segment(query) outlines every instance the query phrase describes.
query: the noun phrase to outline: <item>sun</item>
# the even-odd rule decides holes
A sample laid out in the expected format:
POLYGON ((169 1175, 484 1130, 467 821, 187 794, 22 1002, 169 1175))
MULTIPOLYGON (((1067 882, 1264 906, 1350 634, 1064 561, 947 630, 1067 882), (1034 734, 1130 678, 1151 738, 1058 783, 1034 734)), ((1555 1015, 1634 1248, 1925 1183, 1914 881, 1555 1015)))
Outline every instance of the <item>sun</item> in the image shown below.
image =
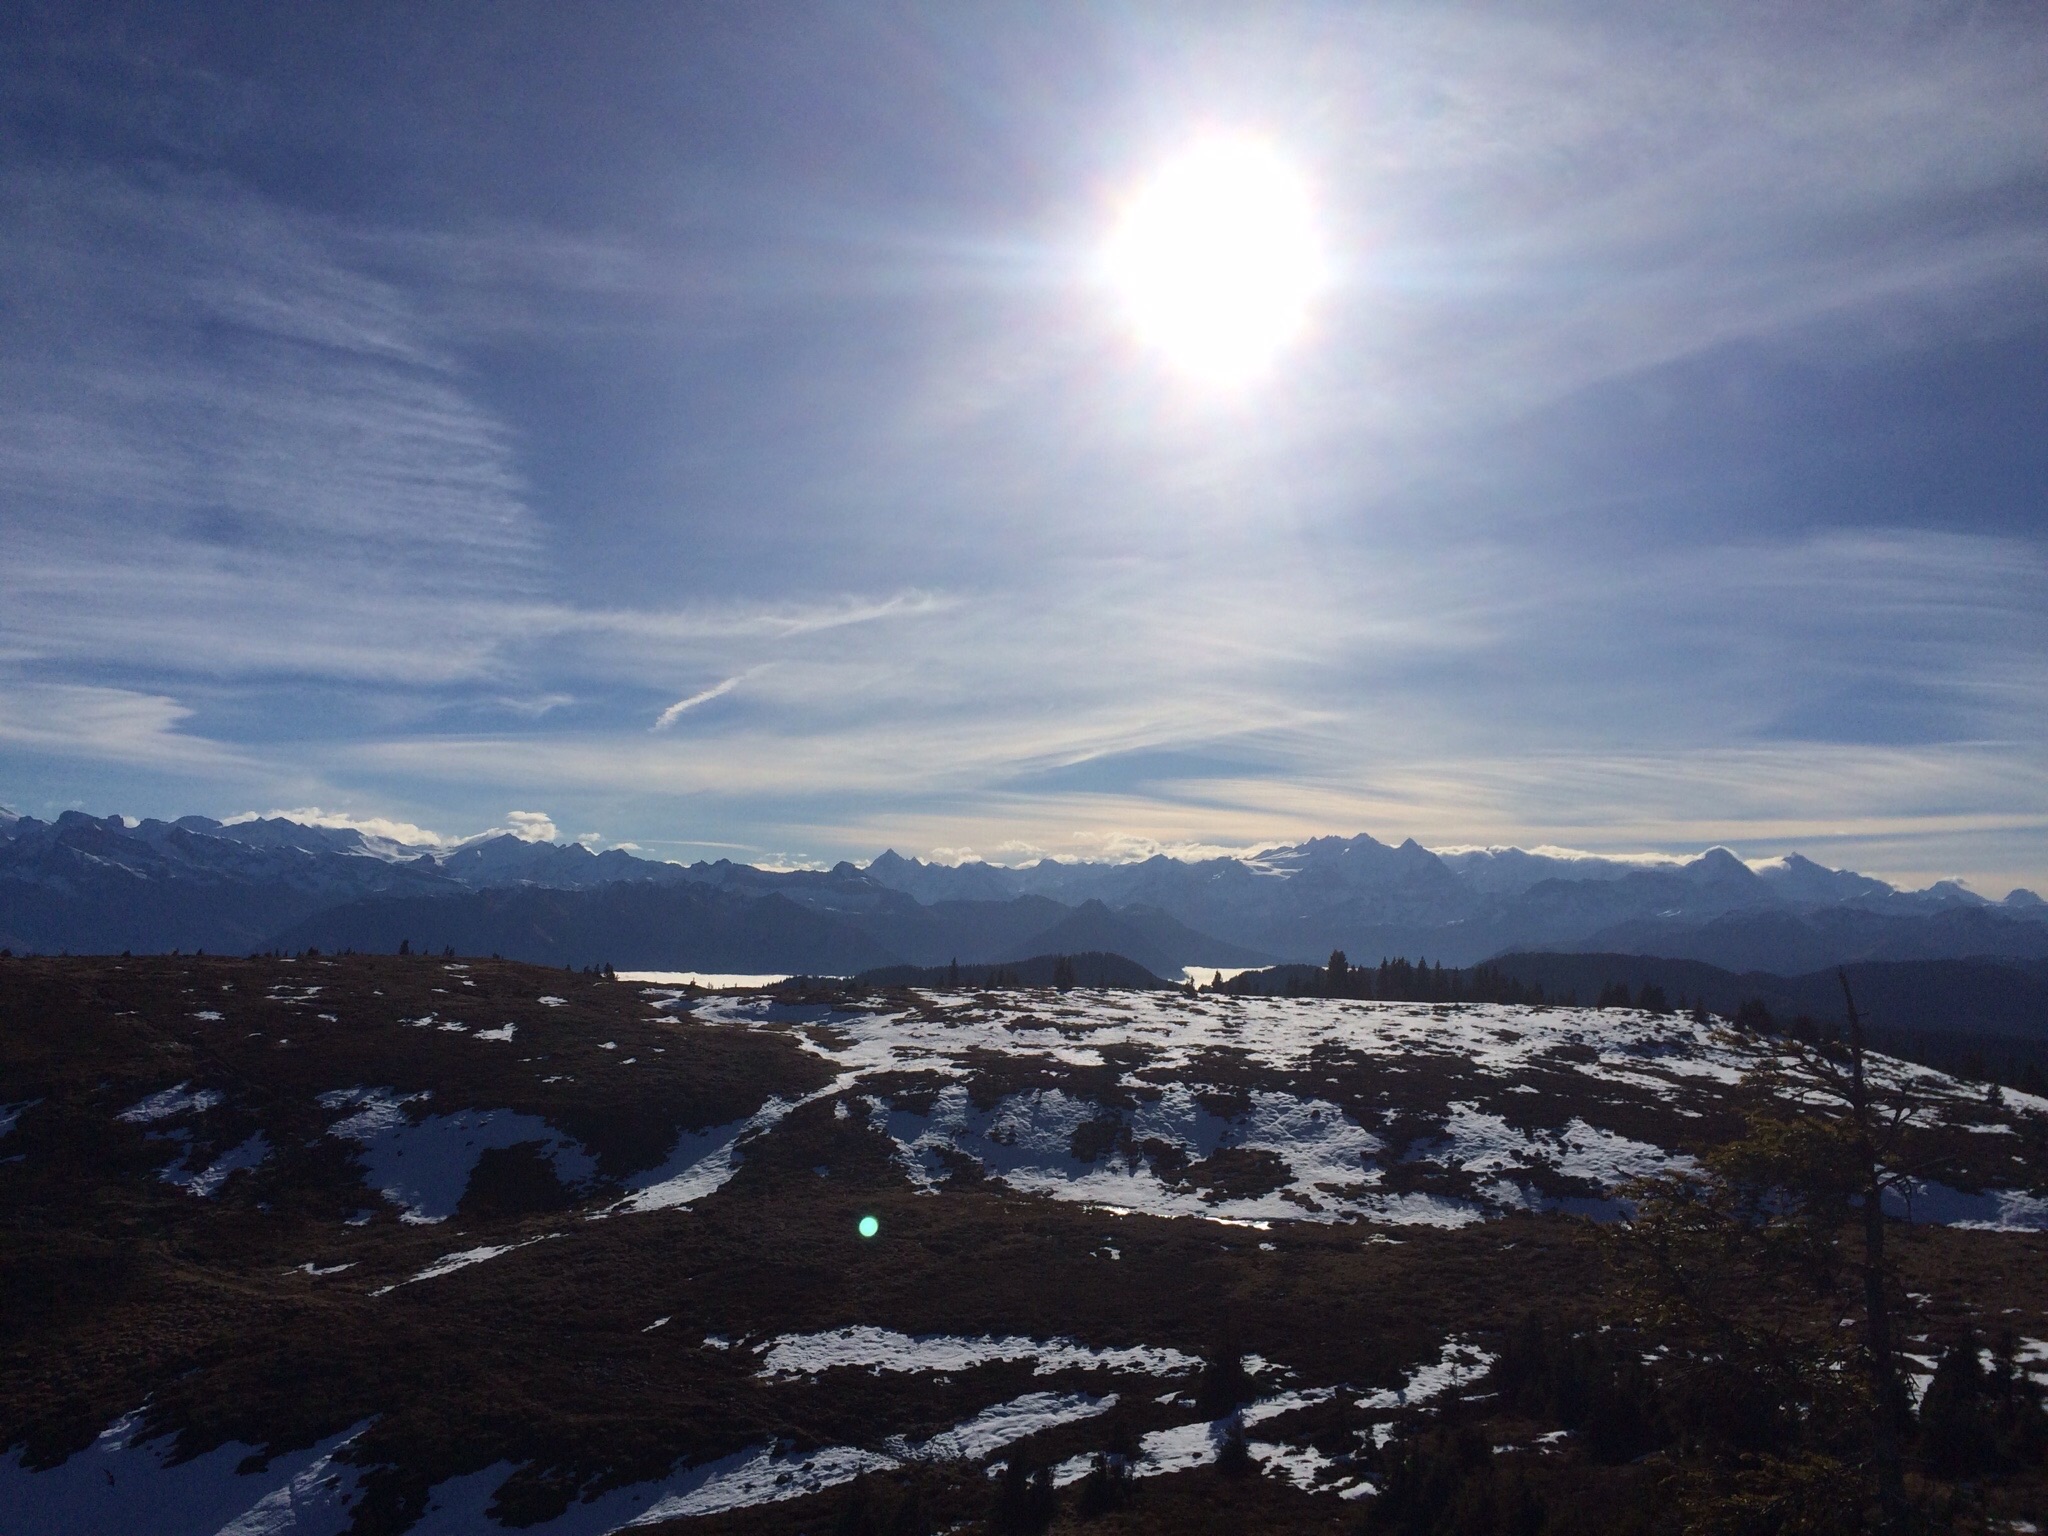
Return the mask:
POLYGON ((1103 252, 1103 270, 1136 337, 1178 371, 1203 384, 1228 388, 1257 380, 1306 331, 1316 299, 1326 283, 1326 264, 1308 180, 1273 147, 1257 138, 1218 136, 1199 142, 1155 172, 1125 204, 1103 252))

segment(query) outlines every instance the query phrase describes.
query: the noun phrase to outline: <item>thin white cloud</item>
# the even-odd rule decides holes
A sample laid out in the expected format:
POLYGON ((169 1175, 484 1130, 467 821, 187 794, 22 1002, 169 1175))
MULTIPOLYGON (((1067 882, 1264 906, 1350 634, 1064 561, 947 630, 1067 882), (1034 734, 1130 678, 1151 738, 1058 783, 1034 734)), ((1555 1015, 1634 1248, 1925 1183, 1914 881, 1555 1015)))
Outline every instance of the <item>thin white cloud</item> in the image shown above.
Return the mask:
POLYGON ((509 812, 507 816, 512 834, 524 841, 537 842, 552 842, 557 838, 558 830, 553 820, 546 813, 514 810, 509 812))
MULTIPOLYGON (((509 834, 527 842, 553 842, 560 836, 555 821, 545 812, 513 810, 507 813, 505 823, 471 834, 449 835, 403 819, 378 815, 361 815, 309 805, 258 812, 245 811, 222 818, 223 824, 232 826, 260 819, 283 819, 309 826, 355 830, 369 838, 399 848, 447 851, 481 839, 509 834)), ((587 833, 577 841, 604 841, 599 833, 587 833)))
POLYGON ((241 778, 254 766, 248 757, 224 745, 181 729, 195 711, 171 696, 127 689, 86 685, 0 682, 0 743, 62 758, 83 758, 187 772, 228 773, 241 778))
MULTIPOLYGON (((1471 844, 1432 846, 1431 852, 1448 857, 1476 853, 1499 854, 1512 851, 1521 851, 1540 857, 1568 862, 1598 860, 1610 863, 1632 864, 1652 868, 1683 865, 1695 859, 1704 849, 1677 853, 1652 851, 1628 850, 1598 853, 1550 844, 1540 844, 1525 848, 1504 844, 1475 845, 1471 844)), ((1766 859, 1748 861, 1754 864, 1769 863, 1766 859)))
POLYGON ((331 811, 318 806, 302 806, 291 808, 274 808, 266 812, 246 811, 221 818, 224 825, 233 826, 257 820, 282 819, 308 826, 357 831, 372 839, 409 848, 442 849, 459 845, 464 839, 445 835, 411 822, 383 816, 358 816, 347 812, 331 811))
POLYGON ((680 700, 664 709, 656 718, 650 729, 661 732, 671 726, 685 713, 729 693, 741 683, 747 674, 737 674, 697 693, 680 700))
POLYGON ((490 705, 527 718, 539 718, 553 711, 577 703, 575 696, 567 693, 547 693, 528 697, 499 696, 488 701, 490 705))

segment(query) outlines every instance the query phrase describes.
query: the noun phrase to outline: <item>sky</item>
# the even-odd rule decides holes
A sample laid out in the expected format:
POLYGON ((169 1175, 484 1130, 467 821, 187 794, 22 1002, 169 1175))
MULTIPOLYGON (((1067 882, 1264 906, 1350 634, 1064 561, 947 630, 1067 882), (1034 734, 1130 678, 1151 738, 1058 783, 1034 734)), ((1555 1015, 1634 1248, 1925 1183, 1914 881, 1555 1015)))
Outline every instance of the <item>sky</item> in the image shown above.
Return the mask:
POLYGON ((1116 857, 1367 831, 1389 841, 1806 855, 1917 885, 1959 875, 1988 895, 2048 883, 2048 22, 2037 5, 982 5, 978 4, 0 6, 0 804, 23 814, 306 811, 462 833, 520 823, 667 858, 1116 857), (1161 177, 1213 143, 1252 145, 1290 178, 1316 257, 1294 330, 1239 377, 1200 378, 1140 323, 1105 254, 1161 177))

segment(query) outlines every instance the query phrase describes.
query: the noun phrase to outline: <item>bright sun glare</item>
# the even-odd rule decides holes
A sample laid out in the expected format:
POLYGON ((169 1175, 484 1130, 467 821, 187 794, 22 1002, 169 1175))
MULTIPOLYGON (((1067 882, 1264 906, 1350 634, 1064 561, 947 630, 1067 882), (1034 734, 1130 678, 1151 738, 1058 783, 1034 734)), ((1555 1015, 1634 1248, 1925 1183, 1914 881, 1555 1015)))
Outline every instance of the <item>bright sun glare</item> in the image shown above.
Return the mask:
POLYGON ((1270 146, 1253 139, 1217 137, 1198 144, 1159 170, 1125 206, 1105 250, 1105 271, 1137 336, 1181 371, 1211 386, 1231 387, 1256 379, 1305 331, 1314 301, 1327 277, 1308 184, 1301 174, 1270 146))

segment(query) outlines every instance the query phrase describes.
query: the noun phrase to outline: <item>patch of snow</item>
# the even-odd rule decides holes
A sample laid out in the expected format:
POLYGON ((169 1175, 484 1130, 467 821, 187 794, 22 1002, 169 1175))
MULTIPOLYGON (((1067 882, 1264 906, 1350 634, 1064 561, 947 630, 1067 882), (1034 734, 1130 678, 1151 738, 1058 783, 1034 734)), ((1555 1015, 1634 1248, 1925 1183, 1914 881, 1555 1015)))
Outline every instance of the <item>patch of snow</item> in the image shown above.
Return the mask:
POLYGON ((1142 1346, 1096 1349, 1065 1339, 1038 1341, 1022 1337, 913 1336, 871 1326, 859 1325, 832 1331, 801 1335, 783 1335, 757 1348, 763 1359, 757 1375, 770 1379, 787 1379, 835 1368, 859 1368, 873 1372, 956 1372, 995 1362, 1035 1360, 1035 1374, 1045 1375, 1064 1370, 1099 1370, 1166 1377, 1198 1369, 1201 1360, 1173 1349, 1142 1346))
POLYGON ((748 1119, 681 1134, 667 1159, 656 1167, 636 1174, 626 1182, 631 1194, 598 1215, 637 1213, 687 1206, 717 1191, 738 1172, 742 1142, 775 1126, 797 1103, 772 1097, 748 1119))
POLYGON ((483 1151, 538 1142, 565 1186, 586 1184, 596 1172, 595 1160, 578 1144, 536 1116, 509 1110, 465 1110, 413 1119, 408 1107, 427 1100, 426 1094, 400 1095, 395 1090, 354 1088, 321 1094, 318 1101, 329 1110, 348 1108, 354 1111, 331 1127, 328 1133, 360 1144, 369 1184, 402 1209, 402 1219, 417 1224, 440 1222, 453 1214, 483 1151))
POLYGON ((1888 1214, 1907 1217, 1916 1224, 1943 1225, 1957 1228, 2013 1232, 2048 1231, 2048 1198, 2013 1190, 1992 1190, 1971 1194, 1937 1182, 1915 1180, 1907 1191, 1886 1190, 1884 1204, 1888 1214))
POLYGON ((1933 1381, 1937 1362, 1936 1357, 1900 1350, 1900 1358, 1921 1367, 1917 1370, 1907 1370, 1902 1373, 1907 1394, 1913 1407, 1917 1410, 1933 1381))
POLYGON ((371 1292, 373 1296, 385 1295, 399 1287, 437 1278, 554 1237, 560 1234, 544 1234, 540 1236, 509 1244, 481 1246, 446 1255, 405 1280, 381 1287, 371 1292))
POLYGON ((1285 1392, 1260 1400, 1241 1409, 1239 1415, 1241 1421, 1247 1428, 1275 1417, 1328 1401, 1335 1396, 1335 1388, 1318 1388, 1285 1392))
POLYGON ((516 1029, 516 1024, 508 1022, 496 1028, 487 1030, 481 1029, 474 1031, 475 1039, 489 1041, 508 1042, 512 1040, 516 1029))
POLYGON ((1232 1422, 1227 1418, 1168 1428, 1148 1433, 1140 1440, 1140 1458, 1131 1468, 1133 1477, 1147 1477, 1188 1470, 1214 1463, 1232 1422))
POLYGON ((1485 1192, 1494 1204, 1507 1209, 1561 1210, 1610 1220, 1623 1213, 1620 1202, 1602 1198, 1543 1195, 1521 1181, 1538 1169, 1612 1189, 1631 1179, 1696 1166, 1689 1157, 1588 1125, 1584 1119, 1576 1116, 1559 1132, 1527 1132, 1515 1129, 1499 1116, 1482 1112, 1470 1103, 1452 1102, 1443 1137, 1410 1148, 1408 1161, 1426 1160, 1474 1174, 1502 1174, 1485 1192))
POLYGON ((212 1089, 188 1091, 188 1083, 182 1081, 172 1087, 151 1095, 116 1115, 115 1119, 132 1124, 147 1124, 187 1114, 197 1114, 207 1112, 224 1101, 224 1095, 212 1089))
POLYGON ((351 1506, 361 1474, 353 1465, 336 1462, 331 1451, 319 1457, 218 1532, 218 1536, 311 1536, 345 1532, 353 1527, 351 1506))
POLYGON ((1083 1453, 1068 1458, 1052 1468, 1052 1483, 1055 1488, 1063 1488, 1081 1480, 1093 1469, 1097 1453, 1083 1453))
POLYGON ((567 1005, 567 999, 559 996, 549 995, 543 995, 536 1000, 540 1005, 552 1008, 567 1005))
POLYGON ((207 1022, 221 1022, 224 1014, 214 1010, 201 1010, 196 1012, 191 1016, 197 1020, 207 1022))
POLYGON ((1416 1367, 1399 1387, 1378 1390, 1358 1400, 1358 1406, 1368 1411, 1392 1411, 1421 1404, 1476 1379, 1487 1371, 1498 1358, 1494 1355, 1454 1336, 1445 1342, 1437 1360, 1416 1367))
POLYGON ((1300 1490, 1311 1491, 1337 1463, 1313 1447, 1297 1447, 1258 1441, 1248 1441, 1247 1450, 1252 1460, 1267 1474, 1282 1476, 1300 1490))
POLYGON ((695 1488, 667 1495, 621 1527, 630 1529, 682 1518, 699 1517, 806 1495, 848 1482, 865 1472, 890 1469, 898 1464, 889 1457, 849 1447, 833 1447, 787 1457, 771 1446, 749 1453, 743 1452, 701 1470, 702 1480, 695 1488))
POLYGON ((915 1445, 896 1439, 887 1443, 905 1460, 942 1460, 981 1461, 1006 1445, 1049 1429, 1097 1416, 1114 1407, 1119 1398, 1113 1393, 1099 1398, 1077 1393, 1030 1393, 986 1409, 970 1419, 915 1445))
MULTIPOLYGON (((1305 1407, 1331 1400, 1336 1389, 1320 1388, 1285 1392, 1259 1400, 1223 1418, 1167 1428, 1144 1435, 1140 1443, 1141 1457, 1131 1468, 1133 1476, 1157 1476, 1213 1464, 1234 1423, 1243 1430, 1305 1407)), ((1316 1485, 1336 1463, 1315 1449, 1248 1439, 1247 1450, 1264 1469, 1287 1477, 1304 1490, 1316 1485)), ((1075 1476, 1084 1475, 1086 1458, 1075 1459, 1083 1464, 1075 1476)))
POLYGON ((259 1131, 214 1160, 202 1170, 187 1171, 184 1159, 161 1171, 159 1177, 198 1197, 214 1198, 233 1172, 257 1167, 270 1157, 271 1148, 266 1136, 259 1131))

